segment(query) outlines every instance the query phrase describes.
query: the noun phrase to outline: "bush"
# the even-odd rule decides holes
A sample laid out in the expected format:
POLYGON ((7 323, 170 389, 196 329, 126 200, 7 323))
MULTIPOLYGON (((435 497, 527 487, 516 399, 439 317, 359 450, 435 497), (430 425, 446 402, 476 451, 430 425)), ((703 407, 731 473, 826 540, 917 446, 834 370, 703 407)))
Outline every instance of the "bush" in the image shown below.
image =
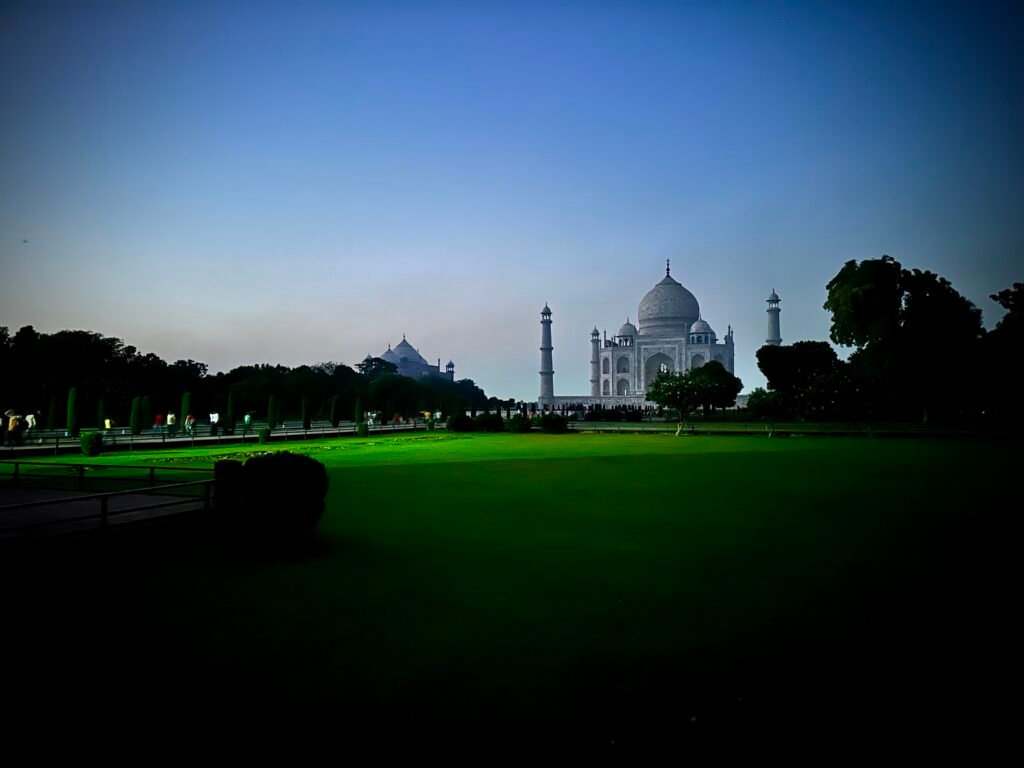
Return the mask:
POLYGON ((526 433, 531 431, 532 427, 530 419, 520 414, 516 414, 509 419, 507 423, 507 427, 508 431, 518 433, 526 433))
POLYGON ((458 432, 470 432, 474 431, 476 425, 473 419, 469 416, 463 413, 459 413, 451 416, 447 419, 446 425, 447 431, 458 432))
POLYGON ((247 522, 251 522, 253 532, 266 537, 291 539, 311 535, 324 512, 324 499, 328 490, 329 480, 324 464, 310 457, 285 451, 250 457, 242 466, 242 511, 247 522))
POLYGON ((568 432, 568 420, 564 417, 554 413, 545 413, 540 420, 540 426, 542 430, 547 433, 560 434, 568 432))
POLYGON ((80 435, 80 444, 83 455, 88 456, 96 456, 100 454, 102 450, 102 435, 98 432, 85 432, 80 435))
POLYGON ((436 424, 434 419, 427 419, 425 423, 426 423, 426 431, 435 431, 436 424))
POLYGON ((268 427, 261 427, 258 432, 258 440, 259 444, 267 444, 270 440, 272 430, 268 427))
POLYGON ((357 426, 357 432, 358 436, 363 437, 367 437, 369 433, 368 424, 364 421, 360 421, 357 426))
POLYGON ((141 416, 142 398, 136 395, 131 402, 129 425, 131 435, 139 435, 141 432, 141 425, 140 420, 141 416))
POLYGON ((74 436, 78 436, 77 411, 77 388, 72 387, 68 390, 66 413, 66 429, 69 435, 74 436))
POLYGON ((504 421, 499 414, 481 413, 475 419, 475 427, 477 431, 488 432, 501 432, 505 430, 505 426, 504 421))
POLYGON ((214 504, 230 509, 237 509, 242 502, 243 492, 243 463, 236 460, 218 460, 214 465, 215 494, 214 499, 214 504))

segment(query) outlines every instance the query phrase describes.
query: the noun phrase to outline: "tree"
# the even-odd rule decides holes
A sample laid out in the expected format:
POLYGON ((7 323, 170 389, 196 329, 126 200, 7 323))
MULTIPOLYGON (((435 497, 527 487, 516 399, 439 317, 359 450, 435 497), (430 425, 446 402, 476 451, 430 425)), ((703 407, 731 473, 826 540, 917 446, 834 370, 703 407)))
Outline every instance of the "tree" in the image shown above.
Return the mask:
POLYGON ((766 428, 773 433, 775 424, 781 412, 781 398, 778 391, 767 391, 762 388, 756 388, 749 394, 747 402, 747 408, 754 417, 766 422, 766 428))
POLYGON ((78 436, 77 407, 77 388, 72 387, 68 390, 66 413, 66 427, 68 435, 73 436, 78 436))
POLYGON ((728 408, 735 405, 736 397, 742 389, 742 381, 731 373, 718 361, 711 361, 691 371, 689 375, 698 392, 700 404, 703 408, 705 417, 709 417, 715 408, 728 408))
POLYGON ((354 420, 357 425, 363 422, 363 407, 362 398, 357 397, 355 402, 354 415, 354 420))
POLYGON ((97 402, 96 419, 96 424, 98 429, 102 429, 105 427, 106 415, 106 410, 104 398, 101 397, 97 402))
POLYGON ((959 360, 977 359, 983 334, 980 310, 956 291, 948 281, 931 272, 905 269, 888 255, 880 259, 848 262, 827 285, 828 297, 823 307, 832 313, 830 337, 836 344, 857 347, 849 359, 858 374, 875 386, 871 398, 884 410, 899 414, 915 410, 925 422, 933 410, 960 411, 973 400, 970 393, 975 388, 967 365, 950 365, 949 352, 954 349, 959 360))
POLYGON ((397 374, 397 366, 394 364, 379 358, 369 356, 356 366, 361 374, 370 382, 375 381, 380 375, 388 373, 397 374))
POLYGON ((648 389, 647 395, 648 399, 663 407, 678 411, 678 421, 676 436, 680 434, 689 416, 701 403, 701 394, 698 386, 688 373, 661 372, 648 389))
POLYGON ((310 409, 308 396, 303 396, 301 400, 301 418, 303 429, 308 431, 311 426, 310 409))
POLYGON ((339 409, 339 399, 338 395, 332 395, 330 403, 330 412, 329 419, 332 427, 337 428, 340 420, 339 409))
POLYGON ((760 348, 756 354, 758 366, 768 381, 768 389, 778 394, 777 409, 790 411, 802 418, 824 417, 834 415, 842 409, 842 397, 845 393, 845 363, 840 361, 834 349, 827 342, 815 341, 801 341, 790 345, 767 345, 760 348))
POLYGON ((192 413, 191 408, 191 391, 187 391, 182 395, 180 417, 183 426, 186 418, 192 413))

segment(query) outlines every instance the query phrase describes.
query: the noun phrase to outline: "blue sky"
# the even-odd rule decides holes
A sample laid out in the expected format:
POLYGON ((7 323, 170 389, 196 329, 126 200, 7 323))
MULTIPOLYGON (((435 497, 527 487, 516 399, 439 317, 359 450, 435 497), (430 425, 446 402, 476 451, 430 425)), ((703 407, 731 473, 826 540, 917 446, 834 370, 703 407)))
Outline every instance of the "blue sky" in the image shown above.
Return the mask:
POLYGON ((666 257, 716 331, 736 330, 737 372, 749 388, 763 384, 753 356, 766 334, 765 297, 774 288, 781 294, 783 339, 827 339, 824 286, 846 260, 892 255, 906 265, 938 271, 983 309, 990 327, 1001 314, 987 295, 1024 278, 1022 58, 1010 4, 614 3, 4 3, 0 15, 0 325, 99 330, 171 360, 189 356, 220 370, 252 362, 356 361, 407 336, 428 359, 449 359, 493 395, 536 398, 540 308, 548 301, 554 312, 556 395, 588 392, 589 332, 594 325, 613 333, 662 275, 666 257))

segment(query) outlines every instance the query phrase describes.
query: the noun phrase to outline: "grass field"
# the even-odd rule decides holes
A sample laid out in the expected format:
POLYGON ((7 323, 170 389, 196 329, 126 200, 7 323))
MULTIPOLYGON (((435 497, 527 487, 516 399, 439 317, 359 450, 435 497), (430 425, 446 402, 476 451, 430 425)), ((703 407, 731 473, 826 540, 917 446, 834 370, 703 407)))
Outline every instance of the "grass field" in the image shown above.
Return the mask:
MULTIPOLYGON (((840 438, 673 437, 668 435, 425 435, 287 445, 324 461, 332 482, 316 545, 302 556, 276 559, 246 553, 192 525, 85 546, 62 544, 7 557, 2 574, 12 597, 4 653, 34 660, 13 685, 26 698, 41 690, 84 706, 99 688, 111 693, 127 713, 185 706, 192 712, 277 712, 329 722, 351 736, 416 732, 437 743, 455 743, 480 734, 511 742, 553 737, 594 745, 668 741, 702 733, 768 729, 797 739, 807 730, 942 729, 949 720, 980 727, 1002 711, 997 694, 1009 643, 1007 601, 1017 576, 1010 553, 1009 520, 1023 455, 1019 442, 840 438)), ((202 467, 240 450, 227 448, 132 455, 139 465, 202 467)), ((120 454, 92 460, 97 469, 126 461, 120 454)))

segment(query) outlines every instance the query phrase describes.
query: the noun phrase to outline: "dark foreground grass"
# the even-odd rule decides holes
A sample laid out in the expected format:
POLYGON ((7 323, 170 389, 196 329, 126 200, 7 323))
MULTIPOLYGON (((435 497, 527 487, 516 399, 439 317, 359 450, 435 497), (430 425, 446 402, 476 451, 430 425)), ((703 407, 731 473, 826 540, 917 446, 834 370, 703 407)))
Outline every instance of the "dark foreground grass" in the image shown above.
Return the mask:
MULTIPOLYGON (((1010 715, 1004 707, 1015 570, 1008 533, 1022 455, 1018 443, 824 438, 674 438, 665 436, 531 435, 416 438, 298 446, 328 463, 332 489, 316 543, 306 551, 276 558, 245 551, 207 526, 181 525, 89 544, 60 544, 8 554, 2 571, 11 601, 4 654, 19 661, 7 700, 37 702, 58 696, 67 712, 86 712, 99 695, 111 701, 105 717, 202 724, 298 717, 344 739, 443 744, 485 739, 512 744, 551 739, 594 745, 672 743, 709 733, 728 737, 757 733, 800 742, 822 732, 849 738, 983 732, 1010 715)), ((136 456, 140 460, 202 467, 218 451, 136 456)))

